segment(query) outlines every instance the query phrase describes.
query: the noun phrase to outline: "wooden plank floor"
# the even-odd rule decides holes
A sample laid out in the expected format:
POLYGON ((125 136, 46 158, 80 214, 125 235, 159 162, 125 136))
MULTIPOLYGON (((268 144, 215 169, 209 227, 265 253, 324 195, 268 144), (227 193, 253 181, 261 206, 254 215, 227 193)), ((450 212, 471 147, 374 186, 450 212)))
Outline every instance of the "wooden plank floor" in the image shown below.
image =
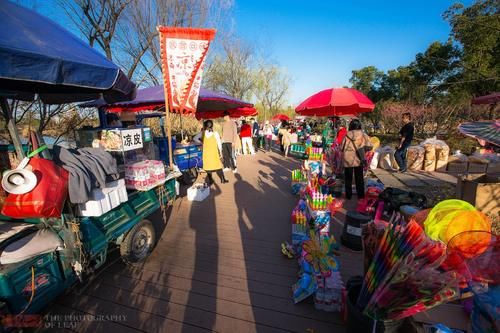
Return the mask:
MULTIPOLYGON (((201 332, 206 331, 231 332, 342 332, 346 329, 339 313, 328 313, 315 310, 311 300, 295 305, 291 299, 291 286, 297 279, 298 267, 296 261, 284 258, 280 252, 280 242, 290 239, 290 214, 298 198, 290 194, 290 171, 300 165, 298 160, 285 158, 275 153, 259 153, 254 156, 243 156, 238 159, 238 174, 227 173, 229 184, 220 184, 216 176, 216 184, 208 198, 202 202, 189 202, 185 197, 177 200, 172 208, 168 222, 154 252, 144 264, 134 267, 128 266, 117 260, 100 272, 97 278, 85 288, 79 287, 69 294, 59 298, 48 310, 48 316, 65 315, 68 319, 65 325, 54 325, 51 330, 64 328, 79 332, 201 332)), ((346 250, 340 259, 344 279, 362 272, 362 254, 346 250)), ((343 218, 341 212, 332 225, 338 240, 341 231, 343 218)))

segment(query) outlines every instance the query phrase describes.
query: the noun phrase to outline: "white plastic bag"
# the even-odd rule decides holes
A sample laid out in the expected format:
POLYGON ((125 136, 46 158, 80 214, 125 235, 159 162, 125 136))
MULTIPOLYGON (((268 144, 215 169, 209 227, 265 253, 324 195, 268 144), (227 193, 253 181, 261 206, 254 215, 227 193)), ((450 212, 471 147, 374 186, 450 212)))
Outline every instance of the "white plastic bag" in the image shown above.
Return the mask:
POLYGON ((202 201, 207 198, 210 193, 210 188, 204 184, 194 184, 194 185, 187 189, 187 197, 189 201, 202 201))
POLYGON ((370 164, 370 169, 372 170, 377 169, 377 167, 379 163, 380 152, 378 148, 374 153, 373 157, 370 164))
POLYGON ((380 148, 379 163, 379 167, 386 170, 393 170, 398 167, 394 157, 395 149, 389 146, 385 146, 382 148, 380 148))

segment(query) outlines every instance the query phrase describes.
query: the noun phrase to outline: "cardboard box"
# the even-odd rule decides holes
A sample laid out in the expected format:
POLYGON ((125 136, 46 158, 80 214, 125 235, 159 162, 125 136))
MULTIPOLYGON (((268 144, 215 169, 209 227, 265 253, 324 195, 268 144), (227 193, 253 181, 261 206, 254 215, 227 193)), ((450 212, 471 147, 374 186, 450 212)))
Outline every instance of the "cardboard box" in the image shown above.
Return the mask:
POLYGON ((478 175, 470 175, 458 178, 457 183, 457 198, 469 202, 485 214, 496 216, 500 213, 500 177, 482 174, 478 175))
POLYGON ((468 163, 466 162, 450 162, 452 163, 448 163, 447 168, 448 173, 459 174, 463 174, 467 173, 468 163))
POLYGON ((488 164, 488 168, 486 173, 492 175, 500 175, 500 162, 496 162, 494 163, 490 163, 488 164))
POLYGON ((487 167, 488 169, 488 164, 486 163, 469 162, 468 165, 468 173, 478 174, 482 174, 486 173, 487 167))

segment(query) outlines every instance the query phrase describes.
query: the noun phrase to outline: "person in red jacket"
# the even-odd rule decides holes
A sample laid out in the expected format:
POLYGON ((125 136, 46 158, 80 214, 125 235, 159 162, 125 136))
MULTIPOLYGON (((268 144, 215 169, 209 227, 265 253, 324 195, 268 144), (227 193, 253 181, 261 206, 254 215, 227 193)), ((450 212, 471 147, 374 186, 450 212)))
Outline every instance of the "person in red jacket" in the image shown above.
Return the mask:
POLYGON ((337 130, 336 133, 337 133, 336 136, 335 140, 338 145, 340 145, 343 141, 348 131, 347 130, 345 126, 345 123, 339 118, 337 118, 335 124, 337 130))
POLYGON ((245 120, 243 120, 240 132, 240 137, 242 142, 242 146, 243 154, 255 154, 255 153, 252 141, 252 130, 251 125, 247 124, 245 120))

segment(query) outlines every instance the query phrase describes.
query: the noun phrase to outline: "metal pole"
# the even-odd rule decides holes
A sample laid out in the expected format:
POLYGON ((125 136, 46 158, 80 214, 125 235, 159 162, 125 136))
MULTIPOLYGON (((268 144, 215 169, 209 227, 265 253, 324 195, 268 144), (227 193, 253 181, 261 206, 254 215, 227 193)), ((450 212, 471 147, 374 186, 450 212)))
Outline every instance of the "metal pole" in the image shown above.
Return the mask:
POLYGON ((14 122, 10 108, 5 97, 0 97, 0 103, 6 122, 9 133, 16 151, 17 156, 20 161, 25 157, 21 142, 18 133, 17 128, 14 122))
POLYGON ((167 133, 168 146, 169 156, 169 165, 170 169, 173 169, 173 153, 171 135, 171 118, 169 106, 168 101, 168 94, 165 82, 163 85, 164 89, 165 103, 165 113, 166 111, 165 120, 165 125, 167 133))
POLYGON ((182 117, 183 117, 180 113, 179 115, 180 119, 179 120, 180 125, 181 135, 182 140, 184 140, 184 129, 183 131, 182 117))

